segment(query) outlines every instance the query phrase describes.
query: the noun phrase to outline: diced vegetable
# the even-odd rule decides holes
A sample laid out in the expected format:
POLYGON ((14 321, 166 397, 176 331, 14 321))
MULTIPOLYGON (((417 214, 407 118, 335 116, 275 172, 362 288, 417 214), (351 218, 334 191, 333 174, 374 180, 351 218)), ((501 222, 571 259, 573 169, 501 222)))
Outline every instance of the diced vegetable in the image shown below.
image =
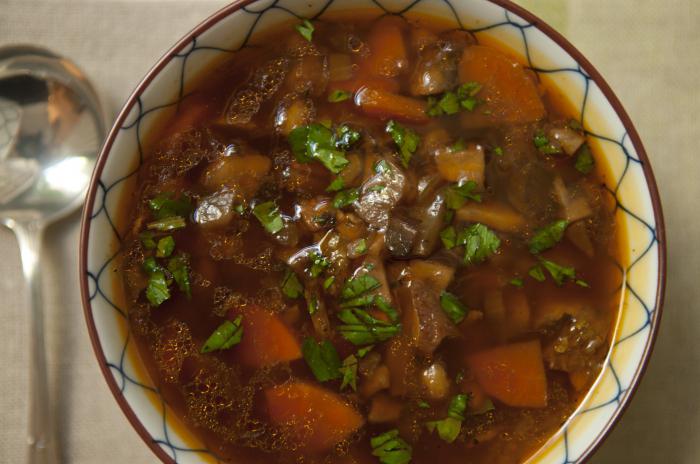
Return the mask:
POLYGON ((539 340, 515 343, 494 348, 471 355, 466 359, 479 384, 487 394, 510 406, 528 408, 538 408, 547 406, 547 385, 539 340))
POLYGON ((352 406, 348 404, 339 396, 325 389, 300 381, 292 380, 280 385, 268 388, 264 392, 270 421, 275 425, 284 427, 292 432, 297 440, 297 444, 308 451, 317 452, 326 451, 359 429, 363 424, 363 418, 352 406))
POLYGON ((429 282, 433 285, 437 292, 443 292, 449 285, 453 278, 456 271, 455 267, 449 265, 432 259, 429 260, 417 259, 409 262, 411 277, 429 282))
MULTIPOLYGON (((328 56, 329 74, 329 79, 331 82, 344 81, 352 78, 354 73, 352 59, 352 58, 349 54, 332 53, 328 56)), ((350 93, 354 92, 355 89, 351 89, 350 93)))
POLYGON ((367 419, 369 423, 380 423, 395 422, 399 420, 403 406, 402 402, 385 394, 380 394, 373 397, 367 419))
POLYGON ((202 180, 202 184, 211 191, 215 191, 220 190, 223 185, 247 199, 251 198, 258 190, 263 180, 270 170, 271 166, 271 162, 270 158, 260 155, 254 154, 237 154, 232 156, 223 157, 209 165, 204 174, 202 180))
POLYGON ((482 223, 497 230, 505 232, 516 232, 522 229, 525 225, 525 218, 509 207, 502 203, 488 202, 478 203, 472 202, 468 202, 456 212, 457 220, 468 222, 475 222, 482 223))
POLYGON ((585 142, 585 137, 582 133, 565 126, 566 127, 556 127, 549 130, 548 134, 551 140, 560 146, 566 155, 573 156, 585 142))
POLYGON ((429 118, 426 114, 426 104, 424 101, 404 96, 374 87, 363 87, 358 90, 355 95, 355 103, 368 115, 377 117, 381 119, 389 119, 393 118, 408 122, 422 123, 427 122, 429 118))
POLYGON ((439 172, 444 179, 450 182, 461 182, 472 181, 476 183, 480 189, 483 189, 485 174, 485 165, 484 150, 481 145, 472 145, 461 151, 454 151, 451 149, 438 150, 435 154, 435 161, 439 172))
POLYGON ((364 59, 361 66, 366 69, 372 74, 379 77, 396 77, 408 68, 408 54, 403 36, 402 27, 402 20, 396 17, 386 16, 377 21, 372 27, 367 38, 367 43, 369 47, 370 53, 368 57, 364 59))
POLYGON ((482 86, 479 95, 485 102, 482 108, 489 111, 488 117, 495 122, 516 124, 536 121, 545 115, 544 107, 535 84, 526 73, 522 65, 506 54, 487 46, 477 45, 464 48, 459 69, 459 77, 462 82, 479 82, 482 86))
MULTIPOLYGON (((241 341, 232 352, 236 360, 248 366, 258 368, 295 360, 302 357, 301 347, 292 330, 285 325, 278 316, 258 306, 247 306, 243 312, 243 320, 241 325, 245 334, 241 341)), ((235 320, 240 314, 233 312, 230 317, 235 320)))
POLYGON ((554 195, 561 205, 564 217, 570 222, 574 222, 589 216, 593 213, 587 199, 583 194, 573 195, 565 185, 563 181, 560 177, 556 177, 553 183, 554 195))
POLYGON ((427 397, 433 400, 440 400, 445 398, 448 394, 451 386, 448 377, 447 372, 443 364, 439 362, 434 362, 421 373, 421 381, 427 397))

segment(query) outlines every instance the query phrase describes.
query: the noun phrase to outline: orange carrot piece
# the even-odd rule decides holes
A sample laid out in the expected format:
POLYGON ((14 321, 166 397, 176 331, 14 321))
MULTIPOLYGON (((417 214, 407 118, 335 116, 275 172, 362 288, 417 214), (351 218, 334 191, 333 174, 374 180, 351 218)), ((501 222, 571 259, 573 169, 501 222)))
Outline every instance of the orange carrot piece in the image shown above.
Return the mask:
POLYGON ((508 206, 502 203, 486 201, 482 203, 468 202, 461 208, 457 212, 457 218, 462 221, 469 222, 479 222, 500 231, 507 232, 517 232, 525 226, 525 218, 508 206))
MULTIPOLYGON (((243 336, 241 342, 231 351, 236 361, 248 366, 258 368, 268 366, 282 362, 287 362, 299 359, 302 355, 300 345, 293 333, 282 321, 278 316, 269 312, 258 306, 251 306, 242 311, 243 317, 242 323, 243 329, 243 336)), ((229 317, 234 318, 241 314, 240 312, 232 311, 229 317)))
POLYGON ((394 118, 406 121, 422 123, 429 121, 426 112, 426 102, 424 101, 369 87, 362 87, 355 95, 355 102, 366 114, 384 119, 394 118))
POLYGON ((264 393, 267 405, 267 410, 272 423, 289 431, 305 450, 313 452, 321 452, 327 450, 346 438, 361 427, 364 422, 363 417, 350 405, 344 402, 340 396, 321 387, 309 384, 305 382, 292 380, 280 385, 266 389, 264 393))
POLYGON ((370 50, 370 54, 364 59, 360 66, 368 71, 371 75, 382 77, 396 77, 408 68, 408 55, 402 29, 403 21, 398 18, 390 16, 385 16, 374 23, 369 33, 367 41, 370 50))
POLYGON ((509 56, 490 47, 476 45, 466 47, 461 58, 459 73, 460 81, 464 83, 472 81, 483 85, 477 97, 487 102, 473 111, 474 117, 481 117, 484 110, 490 111, 489 117, 492 121, 506 123, 525 123, 535 121, 545 116, 545 109, 535 84, 527 74, 522 65, 509 56))
POLYGON ((479 384, 487 394, 510 406, 517 407, 545 407, 547 403, 547 384, 540 344, 537 340, 527 342, 515 343, 494 348, 471 355, 467 358, 467 362, 479 384))

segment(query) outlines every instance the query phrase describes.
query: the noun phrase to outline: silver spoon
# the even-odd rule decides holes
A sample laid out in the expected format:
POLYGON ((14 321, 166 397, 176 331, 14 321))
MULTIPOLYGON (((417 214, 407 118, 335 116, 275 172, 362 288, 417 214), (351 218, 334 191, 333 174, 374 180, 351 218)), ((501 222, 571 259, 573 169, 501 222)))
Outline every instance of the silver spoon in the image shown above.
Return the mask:
POLYGON ((7 157, 0 160, 0 223, 14 231, 19 244, 23 273, 29 288, 30 329, 30 411, 28 437, 28 464, 55 464, 59 461, 48 389, 41 288, 41 244, 43 232, 48 225, 68 215, 82 205, 96 157, 105 135, 105 119, 95 91, 82 73, 73 63, 44 49, 30 46, 9 46, 0 49, 0 127, 12 140, 0 149, 7 157))

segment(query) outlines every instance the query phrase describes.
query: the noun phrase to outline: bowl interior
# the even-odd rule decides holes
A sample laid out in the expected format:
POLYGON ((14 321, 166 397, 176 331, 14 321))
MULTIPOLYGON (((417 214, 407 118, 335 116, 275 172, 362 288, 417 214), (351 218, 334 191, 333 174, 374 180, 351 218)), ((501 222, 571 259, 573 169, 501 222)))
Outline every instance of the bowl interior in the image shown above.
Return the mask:
POLYGON ((621 310, 610 354, 598 381, 571 419, 532 457, 531 462, 564 464, 583 461, 594 449, 626 405, 646 363, 660 319, 659 304, 663 296, 664 263, 663 228, 658 195, 643 147, 624 110, 597 72, 569 43, 528 13, 504 1, 475 0, 468 2, 441 0, 396 1, 352 0, 259 1, 236 2, 208 19, 169 51, 145 78, 122 110, 105 144, 93 178, 84 215, 81 254, 81 284, 88 327, 101 368, 121 408, 148 445, 166 462, 191 463, 217 460, 174 418, 143 369, 128 332, 125 307, 115 271, 115 258, 125 231, 120 202, 125 192, 134 188, 137 171, 143 158, 146 136, 162 118, 173 112, 195 78, 215 60, 222 59, 255 40, 256 34, 297 16, 322 20, 337 11, 364 9, 374 17, 387 13, 404 15, 429 14, 473 32, 480 41, 498 40, 522 58, 523 62, 566 94, 594 144, 610 170, 604 182, 617 203, 617 220, 622 226, 625 259, 619 265, 626 278, 622 293, 621 310))

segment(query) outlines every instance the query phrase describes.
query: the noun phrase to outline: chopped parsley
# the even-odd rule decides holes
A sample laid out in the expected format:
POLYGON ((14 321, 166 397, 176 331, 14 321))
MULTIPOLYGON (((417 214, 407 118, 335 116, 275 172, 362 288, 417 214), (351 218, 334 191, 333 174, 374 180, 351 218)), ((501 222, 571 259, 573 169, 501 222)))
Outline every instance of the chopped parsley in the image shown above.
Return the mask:
POLYGON ((374 344, 360 349, 355 353, 350 355, 344 359, 340 368, 340 372, 342 377, 342 382, 339 390, 344 390, 349 386, 353 391, 357 391, 357 376, 359 360, 365 357, 374 347, 374 344))
POLYGON ((464 246, 465 250, 464 259, 465 264, 476 264, 484 261, 490 256, 497 252, 500 246, 500 240, 496 234, 486 226, 480 223, 476 223, 466 228, 459 233, 457 239, 457 244, 464 246))
POLYGON ((392 138, 399 150, 400 156, 404 167, 408 168, 410 161, 418 146, 420 139, 417 133, 390 119, 386 126, 386 131, 392 138))
POLYGON ((379 459, 380 463, 385 464, 406 464, 410 463, 412 456, 412 449, 410 445, 402 439, 399 435, 398 429, 393 429, 370 439, 370 443, 373 450, 371 454, 379 459))
POLYGON ((383 297, 370 293, 380 287, 379 281, 368 273, 352 278, 347 281, 341 292, 341 310, 338 314, 339 319, 345 324, 338 327, 339 332, 347 340, 356 345, 366 345, 387 340, 397 334, 400 330, 401 326, 397 323, 398 313, 383 297), (374 317, 362 308, 373 305, 389 317, 390 323, 374 317))
POLYGON ((544 259, 540 259, 541 264, 549 273, 556 283, 560 286, 568 280, 575 280, 576 276, 575 269, 572 267, 563 266, 556 263, 552 261, 544 259))
POLYGON ((469 200, 481 202, 481 195, 477 193, 473 193, 478 186, 476 182, 469 180, 469 181, 457 183, 450 186, 445 189, 446 205, 449 209, 456 210, 463 206, 466 201, 469 200))
POLYGON ((253 209, 253 214, 268 232, 274 235, 284 228, 284 223, 277 206, 274 201, 267 201, 256 205, 253 209))
POLYGON ((319 308, 319 302, 318 298, 316 294, 310 294, 308 298, 307 299, 307 309, 309 314, 313 316, 318 310, 319 308))
POLYGON ((558 220, 546 226, 536 230, 534 235, 529 241, 529 251, 534 254, 540 253, 555 246, 563 237, 565 231, 569 224, 568 220, 558 220))
POLYGON ((428 107, 426 111, 427 116, 436 117, 446 115, 452 115, 457 113, 461 110, 473 111, 480 101, 475 97, 481 89, 481 85, 475 82, 468 82, 461 85, 454 91, 449 91, 445 92, 439 97, 428 97, 428 107))
POLYGON ((326 189, 327 192, 336 192, 342 190, 344 187, 344 181, 342 177, 341 176, 337 176, 326 189))
POLYGON ((295 29, 308 41, 311 42, 312 40, 313 33, 315 29, 312 23, 308 19, 304 19, 302 23, 295 25, 295 29))
POLYGON ((174 194, 171 192, 164 192, 159 194, 148 202, 148 206, 155 219, 160 220, 175 216, 180 216, 187 217, 191 214, 193 207, 190 198, 184 195, 178 199, 174 199, 174 194))
POLYGON ((429 403, 423 400, 419 400, 417 404, 418 407, 422 409, 428 409, 432 406, 429 403))
POLYGON ((150 273, 146 289, 146 296, 151 305, 158 306, 171 297, 168 285, 168 281, 163 270, 159 269, 150 273))
POLYGON ((516 277, 514 278, 513 278, 508 282, 512 285, 518 288, 522 288, 524 286, 524 282, 522 278, 516 277))
POLYGON ((441 231, 440 236, 442 242, 445 248, 449 250, 457 246, 457 234, 455 228, 452 226, 450 226, 441 231))
POLYGON ((162 258, 170 256, 174 250, 175 242, 172 236, 167 236, 162 238, 157 242, 156 251, 156 257, 162 258))
POLYGON ((167 231, 185 228, 186 224, 185 219, 181 216, 172 216, 166 218, 160 219, 147 224, 147 229, 152 230, 163 231, 167 231))
POLYGON ((144 247, 148 250, 154 250, 157 246, 156 242, 155 242, 153 233, 149 231, 144 231, 139 234, 139 238, 144 247))
POLYGON ((389 164, 386 160, 382 159, 378 161, 377 161, 374 166, 374 172, 378 174, 382 174, 387 172, 391 172, 392 168, 390 164, 389 164))
POLYGON ((299 298, 303 293, 304 289, 295 272, 290 269, 288 269, 283 279, 282 284, 282 291, 285 296, 289 298, 294 299, 299 298))
POLYGON ((454 294, 444 291, 440 294, 440 303, 443 310, 452 321, 456 324, 460 324, 464 319, 468 311, 467 309, 454 294))
POLYGON ((342 190, 336 193, 333 200, 333 207, 339 209, 349 206, 353 203, 359 199, 359 190, 355 188, 352 189, 342 190))
POLYGON ((539 265, 535 265, 528 271, 528 275, 534 279, 540 282, 543 282, 546 278, 543 268, 539 265))
POLYGON ((200 351, 202 353, 208 353, 213 351, 229 349, 241 342, 243 334, 243 328, 241 324, 243 316, 239 315, 236 319, 232 321, 228 320, 223 323, 211 334, 202 347, 200 351))
POLYGON ((362 238, 356 240, 349 244, 348 249, 349 253, 348 253, 350 257, 354 258, 362 255, 366 253, 368 249, 366 239, 362 238))
POLYGON ((504 153, 503 148, 499 146, 497 146, 492 149, 493 153, 498 156, 502 156, 504 153))
POLYGON ((449 443, 454 442, 460 433, 463 420, 468 401, 468 396, 464 394, 459 394, 453 398, 448 408, 448 413, 446 418, 441 420, 428 422, 426 425, 430 432, 437 431, 441 439, 449 443))
POLYGON ((313 252, 308 256, 311 262, 311 266, 307 270, 310 276, 314 278, 318 277, 322 274, 324 270, 330 266, 330 261, 325 257, 319 253, 313 252))
POLYGON ((465 141, 464 139, 460 137, 449 149, 453 152, 457 152, 465 150, 467 146, 465 141))
POLYGON ((538 131, 533 138, 533 142, 536 148, 543 154, 548 155, 552 155, 561 153, 561 149, 557 146, 550 143, 550 141, 542 131, 538 131))
POLYGON ((288 136, 288 141, 297 160, 302 163, 318 160, 332 173, 337 174, 346 167, 349 162, 343 153, 350 145, 358 140, 360 136, 359 132, 353 130, 346 126, 341 126, 335 133, 328 127, 322 124, 315 123, 310 125, 298 127, 292 130, 288 136))
POLYGON ((351 93, 343 90, 336 89, 331 92, 328 97, 328 102, 335 103, 344 101, 349 99, 352 95, 351 93))
POLYGON ((305 339, 302 345, 302 354, 307 364, 318 381, 323 382, 339 378, 341 377, 341 362, 337 351, 333 344, 327 340, 319 342, 310 337, 305 339))
POLYGON ((583 174, 588 174, 594 169, 595 162, 590 149, 586 143, 578 150, 574 166, 575 169, 583 174))
POLYGON ((341 296, 343 300, 349 300, 357 297, 376 289, 380 287, 380 284, 378 280, 369 274, 364 274, 348 279, 341 292, 341 296))
POLYGON ((329 277, 325 279, 322 285, 325 290, 326 290, 332 286, 335 280, 335 276, 329 276, 329 277))

